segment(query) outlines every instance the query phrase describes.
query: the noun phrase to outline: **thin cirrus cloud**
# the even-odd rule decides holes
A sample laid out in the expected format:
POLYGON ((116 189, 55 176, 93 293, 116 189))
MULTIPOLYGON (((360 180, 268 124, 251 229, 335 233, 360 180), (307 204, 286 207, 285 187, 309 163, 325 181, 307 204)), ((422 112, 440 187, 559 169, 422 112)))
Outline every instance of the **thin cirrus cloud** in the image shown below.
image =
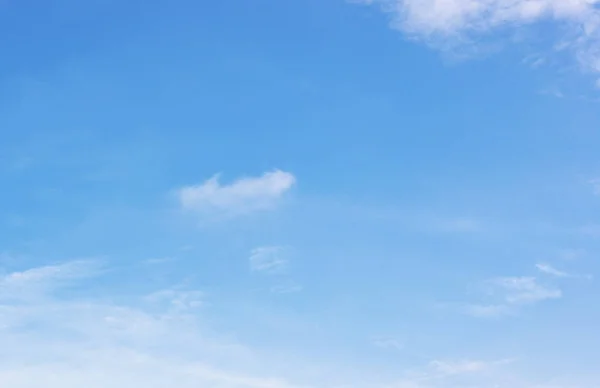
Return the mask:
POLYGON ((486 282, 487 294, 493 298, 492 303, 482 304, 471 304, 467 306, 464 311, 469 315, 479 318, 495 318, 515 314, 521 307, 538 303, 549 300, 562 298, 563 294, 561 289, 557 287, 545 285, 540 283, 537 278, 523 276, 521 277, 502 277, 491 279, 486 282))
POLYGON ((563 271, 561 271, 555 268, 548 264, 542 263, 538 263, 537 265, 536 263, 536 268, 541 272, 545 274, 561 278, 569 277, 573 276, 563 271))
POLYGON ((504 360, 489 362, 491 361, 473 360, 461 360, 455 361, 439 360, 435 360, 430 363, 430 365, 433 369, 441 373, 448 375, 454 375, 466 373, 474 373, 483 371, 504 363, 509 362, 504 360))
POLYGON ((400 350, 404 349, 404 344, 399 340, 395 338, 389 337, 377 337, 372 340, 372 344, 376 347, 383 349, 396 350, 400 350))
POLYGON ((274 273, 281 273, 287 268, 289 261, 284 257, 285 249, 279 246, 262 246, 264 247, 259 247, 252 250, 249 259, 250 268, 253 272, 274 273))
POLYGON ((303 286, 289 277, 288 278, 290 261, 288 257, 288 253, 289 249, 279 246, 265 246, 252 249, 249 259, 249 265, 252 272, 268 275, 271 279, 274 275, 276 283, 270 287, 270 292, 277 294, 289 294, 299 292, 303 290, 303 286))
POLYGON ((397 381, 393 384, 385 387, 392 388, 424 388, 491 387, 505 387, 501 383, 505 380, 511 381, 507 386, 523 388, 533 386, 526 383, 515 384, 514 379, 506 378, 506 373, 502 367, 513 362, 515 359, 504 359, 491 361, 470 359, 446 360, 432 360, 424 367, 414 371, 403 379, 397 381))
POLYGON ((559 278, 582 279, 587 279, 589 280, 593 278, 593 276, 589 274, 586 275, 569 273, 564 271, 559 270, 552 266, 548 264, 544 263, 537 263, 536 268, 542 273, 554 277, 559 278))
POLYGON ((229 184, 221 184, 218 174, 198 185, 186 186, 177 190, 177 198, 183 210, 206 215, 237 216, 259 211, 264 211, 274 208, 288 191, 295 185, 296 179, 293 174, 279 170, 275 170, 256 177, 246 177, 238 179, 229 184))
MULTIPOLYGON (((600 17, 599 0, 361 0, 362 3, 379 5, 393 16, 393 26, 414 37, 420 38, 432 44, 445 47, 463 44, 472 44, 480 38, 496 32, 510 30, 517 31, 519 27, 547 22, 556 26, 557 35, 552 43, 552 51, 570 52, 574 58, 584 70, 600 73, 600 17)), ((540 64, 540 60, 535 60, 536 66, 540 64)))
POLYGON ((192 311, 201 307, 199 291, 182 291, 176 288, 159 291, 147 297, 142 296, 135 303, 135 297, 126 304, 82 296, 75 298, 54 292, 64 287, 80 285, 85 279, 102 275, 98 263, 93 261, 74 261, 46 267, 33 268, 0 276, 1 293, 0 304, 0 346, 0 385, 13 388, 31 388, 43 386, 48 388, 105 387, 123 388, 136 387, 160 388, 174 385, 184 388, 198 387, 249 388, 290 388, 294 385, 282 379, 269 376, 257 371, 249 372, 250 361, 257 356, 256 352, 241 344, 221 338, 212 331, 208 334, 192 311), (20 298, 23 293, 30 297, 20 298))
POLYGON ((562 298, 562 291, 557 288, 543 285, 538 282, 536 278, 532 277, 504 277, 502 278, 493 279, 490 283, 496 290, 500 290, 504 295, 504 299, 508 304, 517 305, 531 304, 550 299, 562 298))
POLYGON ((65 286, 76 280, 80 280, 97 276, 102 270, 102 265, 99 260, 89 259, 83 260, 76 260, 61 264, 38 267, 19 272, 12 272, 0 278, 0 300, 33 298, 41 296, 65 286))

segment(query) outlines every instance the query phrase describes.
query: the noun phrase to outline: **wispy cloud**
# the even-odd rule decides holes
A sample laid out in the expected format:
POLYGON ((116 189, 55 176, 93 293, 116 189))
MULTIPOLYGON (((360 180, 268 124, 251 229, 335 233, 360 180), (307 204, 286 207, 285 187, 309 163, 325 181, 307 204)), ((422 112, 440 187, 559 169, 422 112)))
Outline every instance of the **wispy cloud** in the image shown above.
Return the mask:
POLYGON ((99 388, 109 386, 116 388, 142 387, 155 388, 176 385, 183 388, 208 387, 237 388, 291 388, 293 385, 281 379, 269 377, 256 377, 265 373, 252 370, 257 353, 238 343, 223 339, 213 332, 205 330, 197 314, 189 314, 192 309, 200 307, 202 292, 175 288, 159 291, 147 297, 140 296, 137 303, 131 298, 128 304, 110 302, 106 295, 102 301, 92 298, 74 298, 51 292, 66 283, 77 284, 99 272, 87 262, 76 261, 54 266, 34 268, 19 272, 8 273, 1 277, 3 295, 35 290, 28 298, 0 299, 0 363, 0 379, 2 386, 14 388, 31 388, 43 386, 50 388, 99 388))
POLYGON ((303 286, 292 279, 286 278, 288 274, 290 261, 288 257, 288 249, 280 246, 265 246, 252 249, 249 259, 249 265, 252 272, 275 276, 276 283, 270 287, 270 292, 278 294, 287 294, 299 292, 303 290, 303 286))
POLYGON ((0 276, 0 300, 7 299, 20 299, 41 296, 79 280, 96 276, 102 271, 102 265, 100 261, 96 260, 78 260, 59 264, 40 267, 18 272, 13 272, 0 276))
POLYGON ((548 264, 542 263, 538 263, 537 265, 536 263, 536 268, 541 272, 545 274, 561 278, 573 276, 557 269, 548 264))
POLYGON ((272 273, 280 273, 286 269, 288 265, 288 259, 284 257, 285 249, 279 246, 266 246, 262 247, 259 247, 252 250, 249 259, 250 269, 255 272, 272 273))
POLYGON ((289 191, 296 182, 295 176, 288 172, 275 170, 256 177, 247 177, 239 179, 227 185, 220 184, 219 175, 214 176, 201 184, 184 187, 178 190, 177 194, 181 207, 185 210, 203 214, 215 214, 225 216, 237 216, 257 211, 262 211, 270 209, 277 205, 285 193, 289 191))
POLYGON ((430 366, 437 372, 447 375, 455 375, 460 374, 481 372, 496 366, 507 363, 507 360, 496 361, 488 362, 490 361, 472 360, 445 361, 435 360, 430 363, 430 366))
POLYGON ((524 277, 501 277, 488 280, 484 282, 485 295, 491 302, 469 304, 464 307, 462 311, 467 314, 479 318, 496 318, 504 316, 516 314, 522 306, 534 304, 548 300, 557 299, 562 297, 562 292, 560 288, 555 287, 542 284, 534 277, 524 277))
POLYGON ((377 347, 383 349, 397 350, 401 350, 404 348, 404 344, 399 340, 395 338, 389 337, 377 337, 372 340, 372 344, 377 347))
POLYGON ((204 296, 202 292, 195 290, 181 290, 177 288, 171 288, 173 289, 160 290, 148 295, 146 299, 151 302, 158 303, 166 303, 174 310, 180 312, 189 311, 203 306, 204 296))
POLYGON ((552 276, 558 278, 583 279, 592 279, 592 275, 586 274, 588 275, 576 274, 568 273, 557 269, 548 264, 542 263, 540 264, 536 264, 536 268, 541 272, 547 275, 552 276))
POLYGON ((499 292, 503 294, 503 298, 506 303, 519 305, 535 303, 550 299, 562 298, 562 291, 557 288, 542 285, 533 277, 503 277, 488 281, 493 288, 494 293, 499 292))
POLYGON ((393 25, 413 37, 421 38, 430 44, 445 48, 472 44, 494 32, 501 32, 543 22, 553 22, 557 28, 550 50, 554 52, 570 52, 575 61, 585 70, 600 72, 600 19, 599 0, 419 0, 364 0, 363 3, 383 5, 383 9, 393 15, 393 25))
POLYGON ((411 372, 404 378, 386 386, 389 388, 425 388, 484 387, 492 386, 496 387, 505 386, 497 384, 503 379, 498 378, 497 372, 501 371, 500 367, 513 362, 513 359, 507 359, 491 361, 468 359, 460 359, 458 360, 432 360, 427 366, 411 372))

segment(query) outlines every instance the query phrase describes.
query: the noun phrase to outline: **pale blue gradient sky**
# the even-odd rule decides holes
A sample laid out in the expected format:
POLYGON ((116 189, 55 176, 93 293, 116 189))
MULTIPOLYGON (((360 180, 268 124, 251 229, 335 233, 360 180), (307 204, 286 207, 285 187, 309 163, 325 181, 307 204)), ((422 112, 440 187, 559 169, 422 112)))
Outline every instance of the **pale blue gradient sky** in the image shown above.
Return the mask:
POLYGON ((597 302, 600 237, 600 120, 596 79, 600 77, 600 11, 593 0, 475 0, 471 1, 395 0, 358 3, 335 0, 112 1, 28 0, 3 2, 0 11, 0 386, 9 388, 142 387, 278 388, 289 387, 412 388, 595 388, 600 386, 600 306, 597 302))

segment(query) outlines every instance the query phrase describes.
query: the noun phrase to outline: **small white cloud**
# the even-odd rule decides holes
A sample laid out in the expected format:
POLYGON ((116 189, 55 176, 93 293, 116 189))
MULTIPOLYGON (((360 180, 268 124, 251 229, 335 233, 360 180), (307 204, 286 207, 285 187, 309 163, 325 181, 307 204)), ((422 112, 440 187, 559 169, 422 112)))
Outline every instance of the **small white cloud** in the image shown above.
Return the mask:
POLYGON ((582 279, 591 279, 594 277, 591 275, 573 274, 558 270, 555 268, 547 264, 537 264, 536 267, 539 271, 548 275, 553 276, 559 278, 582 279))
POLYGON ((275 246, 266 246, 253 249, 250 256, 249 261, 251 270, 256 272, 273 273, 280 273, 286 269, 288 264, 288 260, 284 256, 285 249, 283 247, 275 246))
POLYGON ((397 350, 401 350, 404 348, 404 344, 400 341, 397 339, 390 337, 377 337, 372 340, 372 344, 377 347, 382 349, 397 350))
POLYGON ((199 291, 189 291, 179 290, 176 288, 169 289, 158 291, 148 295, 147 300, 156 303, 162 303, 166 302, 168 306, 175 311, 183 312, 195 309, 203 305, 204 294, 199 291))
POLYGON ((217 175, 198 185, 183 187, 176 192, 181 206, 184 210, 205 214, 217 214, 225 216, 234 216, 271 209, 278 203, 285 193, 289 191, 297 179, 290 173, 276 170, 257 177, 248 177, 239 179, 228 185, 222 185, 219 181, 219 176, 217 175))
POLYGON ((490 361, 474 360, 455 360, 451 361, 445 360, 444 361, 436 360, 430 362, 429 367, 434 370, 438 377, 448 377, 462 375, 471 375, 486 372, 497 368, 500 366, 513 362, 513 359, 505 359, 501 360, 490 361))
POLYGON ((536 268, 541 272, 545 274, 561 278, 568 277, 573 276, 565 272, 558 270, 555 268, 547 264, 542 263, 538 263, 537 265, 536 263, 536 268))
POLYGON ((538 283, 535 277, 504 277, 491 280, 489 283, 497 290, 501 292, 506 303, 518 305, 531 304, 550 299, 562 298, 562 293, 560 289, 544 286, 538 283))
POLYGON ((479 318, 498 318, 504 316, 516 314, 521 306, 533 304, 547 300, 562 298, 562 291, 558 288, 542 285, 533 277, 501 277, 488 280, 484 283, 488 296, 492 298, 492 303, 484 303, 470 304, 465 306, 462 311, 467 314, 479 318))

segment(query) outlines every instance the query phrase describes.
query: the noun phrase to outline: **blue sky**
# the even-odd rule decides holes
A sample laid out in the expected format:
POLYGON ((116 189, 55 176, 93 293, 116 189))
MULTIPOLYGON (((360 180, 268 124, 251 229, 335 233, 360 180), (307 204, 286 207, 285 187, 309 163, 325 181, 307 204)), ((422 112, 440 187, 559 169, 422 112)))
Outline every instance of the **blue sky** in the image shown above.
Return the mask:
POLYGON ((281 388, 594 388, 600 386, 600 306, 597 302, 600 238, 600 99, 600 10, 597 0, 306 0, 138 1, 10 0, 0 4, 0 386, 10 388, 140 387, 281 388))

